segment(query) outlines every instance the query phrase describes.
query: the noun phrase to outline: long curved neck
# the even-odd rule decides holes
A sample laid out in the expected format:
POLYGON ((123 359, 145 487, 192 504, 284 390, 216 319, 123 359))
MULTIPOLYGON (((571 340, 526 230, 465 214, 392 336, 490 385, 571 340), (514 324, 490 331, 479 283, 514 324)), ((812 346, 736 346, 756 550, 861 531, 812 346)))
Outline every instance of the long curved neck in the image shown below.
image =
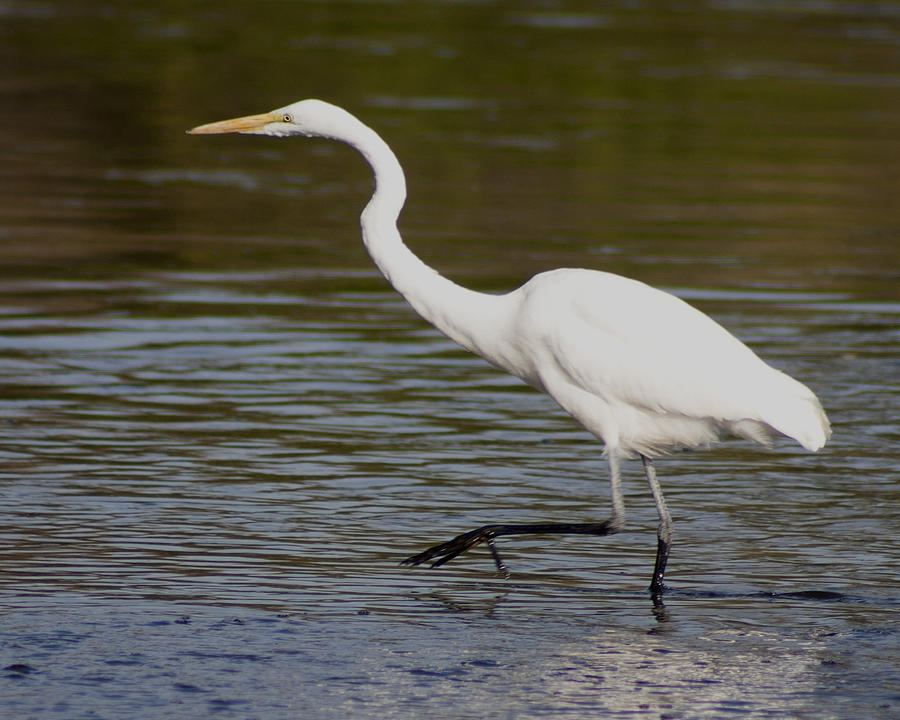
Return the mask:
POLYGON ((459 344, 480 354, 490 356, 490 349, 482 346, 484 339, 469 331, 496 310, 499 298, 467 289, 452 282, 424 263, 404 244, 397 227, 397 221, 406 198, 405 177, 397 158, 387 144, 372 130, 353 117, 353 122, 340 139, 352 145, 363 155, 374 171, 375 191, 360 217, 363 242, 376 265, 391 284, 422 317, 459 344))

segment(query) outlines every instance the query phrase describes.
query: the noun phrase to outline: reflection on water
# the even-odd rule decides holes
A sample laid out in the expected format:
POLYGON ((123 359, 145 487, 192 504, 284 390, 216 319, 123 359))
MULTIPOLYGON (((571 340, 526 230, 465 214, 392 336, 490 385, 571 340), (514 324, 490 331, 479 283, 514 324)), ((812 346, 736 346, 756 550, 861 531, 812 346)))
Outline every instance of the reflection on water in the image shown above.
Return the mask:
POLYGON ((600 12, 568 2, 508 9, 497 3, 396 4, 302 3, 246 6, 227 1, 184 9, 92 2, 3 4, 0 128, 0 418, 0 709, 16 717, 290 717, 316 706, 320 717, 419 717, 429 713, 496 718, 597 716, 887 718, 897 715, 900 660, 896 631, 900 367, 897 176, 897 5, 713 3, 703 8, 611 6, 600 12), (457 349, 421 323, 380 278, 360 246, 356 219, 372 181, 355 155, 331 144, 236 138, 194 143, 182 131, 201 122, 275 106, 316 94, 346 105, 384 132, 408 170, 411 198, 402 225, 414 250, 467 286, 500 292, 549 267, 583 265, 627 274, 673 291, 709 312, 763 355, 816 390, 836 427, 832 442, 815 456, 786 441, 770 451, 732 440, 711 453, 675 453, 657 464, 677 528, 665 607, 653 609, 646 592, 655 549, 655 511, 636 464, 625 467, 629 529, 611 538, 508 538, 501 545, 514 577, 503 582, 482 549, 437 571, 398 567, 403 557, 484 521, 596 520, 609 512, 602 448, 541 396, 457 349))
POLYGON ((492 706, 502 691, 511 707, 539 708, 556 696, 573 713, 582 703, 614 713, 644 705, 703 715, 766 707, 777 693, 779 713, 809 713, 809 697, 843 691, 850 712, 862 702, 854 688, 896 643, 893 528, 897 430, 890 413, 897 396, 876 398, 860 390, 860 371, 887 351, 900 305, 862 306, 831 295, 703 292, 705 304, 768 357, 802 376, 821 392, 840 429, 827 455, 812 456, 785 443, 769 452, 732 442, 715 452, 673 456, 659 462, 678 530, 666 609, 654 616, 645 590, 652 561, 655 515, 636 468, 628 468, 631 530, 613 538, 506 539, 504 552, 515 574, 509 583, 494 577, 491 557, 478 551, 438 572, 400 569, 396 562, 431 542, 485 520, 589 519, 607 514, 601 449, 538 396, 425 331, 394 296, 385 292, 290 295, 291 272, 214 275, 154 275, 116 287, 60 282, 7 284, 2 346, 10 391, 3 401, 9 431, 2 440, 5 511, 4 589, 14 604, 37 614, 40 635, 26 629, 12 612, 5 636, 10 657, 53 677, 68 663, 88 682, 100 674, 144 706, 155 685, 128 680, 135 667, 146 670, 174 653, 187 666, 173 680, 172 694, 209 693, 209 707, 257 697, 258 680, 224 689, 219 673, 264 674, 263 688, 275 694, 299 662, 313 689, 303 697, 367 698, 368 713, 380 714, 404 692, 416 714, 465 690, 471 707, 492 706), (43 307, 43 297, 104 291, 129 296, 133 310, 124 315, 101 308, 67 314, 43 307), (104 620, 103 602, 119 609, 130 601, 146 608, 138 657, 128 654, 113 637, 135 620, 104 620), (46 613, 67 607, 88 618, 57 626, 46 613), (258 620, 235 625, 213 608, 258 620), (49 648, 50 664, 33 658, 34 648, 49 648), (372 637, 361 658, 358 637, 372 637))

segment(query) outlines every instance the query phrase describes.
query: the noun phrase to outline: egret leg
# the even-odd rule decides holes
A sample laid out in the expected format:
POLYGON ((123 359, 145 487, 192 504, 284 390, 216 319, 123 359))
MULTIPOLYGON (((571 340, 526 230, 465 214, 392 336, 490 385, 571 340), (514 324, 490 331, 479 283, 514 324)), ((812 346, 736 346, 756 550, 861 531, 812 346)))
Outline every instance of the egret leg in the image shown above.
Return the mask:
POLYGON ((657 530, 658 543, 657 552, 653 574, 649 588, 652 596, 657 599, 663 592, 663 580, 673 536, 673 528, 671 518, 659 483, 656 476, 655 468, 650 458, 642 455, 642 459, 648 481, 656 506, 660 521, 657 530))
POLYGON ((432 567, 439 567, 481 543, 486 543, 491 552, 498 570, 505 577, 509 577, 509 572, 499 555, 494 544, 495 538, 507 535, 536 534, 578 534, 604 536, 619 532, 624 526, 624 502, 621 487, 618 458, 614 451, 610 451, 608 455, 613 513, 611 517, 603 522, 589 523, 545 523, 523 524, 490 524, 459 535, 449 541, 434 546, 401 562, 403 565, 417 565, 430 562, 432 567))

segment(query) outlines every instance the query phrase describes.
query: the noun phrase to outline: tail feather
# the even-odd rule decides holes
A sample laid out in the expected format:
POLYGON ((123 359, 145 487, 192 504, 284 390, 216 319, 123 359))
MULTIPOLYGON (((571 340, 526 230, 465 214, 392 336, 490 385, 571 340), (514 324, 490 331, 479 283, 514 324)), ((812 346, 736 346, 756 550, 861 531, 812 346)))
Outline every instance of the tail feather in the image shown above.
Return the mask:
POLYGON ((766 409, 762 414, 764 421, 780 433, 792 438, 807 450, 818 451, 825 445, 832 433, 830 423, 824 410, 819 401, 809 388, 783 373, 779 373, 787 382, 777 399, 767 404, 766 409))

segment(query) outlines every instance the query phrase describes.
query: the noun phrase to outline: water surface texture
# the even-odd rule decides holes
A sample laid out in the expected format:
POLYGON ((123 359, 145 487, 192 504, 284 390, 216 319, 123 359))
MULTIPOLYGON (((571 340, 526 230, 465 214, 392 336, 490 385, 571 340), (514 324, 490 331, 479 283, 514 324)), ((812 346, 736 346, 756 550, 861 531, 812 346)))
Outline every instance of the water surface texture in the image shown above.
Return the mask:
POLYGON ((900 449, 900 2, 213 2, 11 1, 0 5, 0 716, 18 718, 784 718, 884 720, 900 716, 900 449), (731 439, 711 452, 676 453, 656 463, 677 529, 664 606, 654 607, 646 591, 655 551, 656 514, 638 462, 624 466, 629 528, 610 538, 505 538, 499 543, 513 577, 503 580, 482 548, 439 570, 399 567, 400 559, 484 522, 591 521, 609 514, 603 448, 546 399, 457 348, 418 319, 377 273, 360 244, 357 217, 372 188, 369 171, 353 151, 327 142, 185 135, 196 124, 264 111, 310 95, 343 105, 383 133, 407 170, 411 197, 401 225, 411 247, 446 276, 485 292, 507 291, 541 270, 568 265, 608 269, 673 291, 712 315, 771 362, 814 388, 832 419, 835 435, 822 453, 810 454, 785 439, 769 450, 731 439))

